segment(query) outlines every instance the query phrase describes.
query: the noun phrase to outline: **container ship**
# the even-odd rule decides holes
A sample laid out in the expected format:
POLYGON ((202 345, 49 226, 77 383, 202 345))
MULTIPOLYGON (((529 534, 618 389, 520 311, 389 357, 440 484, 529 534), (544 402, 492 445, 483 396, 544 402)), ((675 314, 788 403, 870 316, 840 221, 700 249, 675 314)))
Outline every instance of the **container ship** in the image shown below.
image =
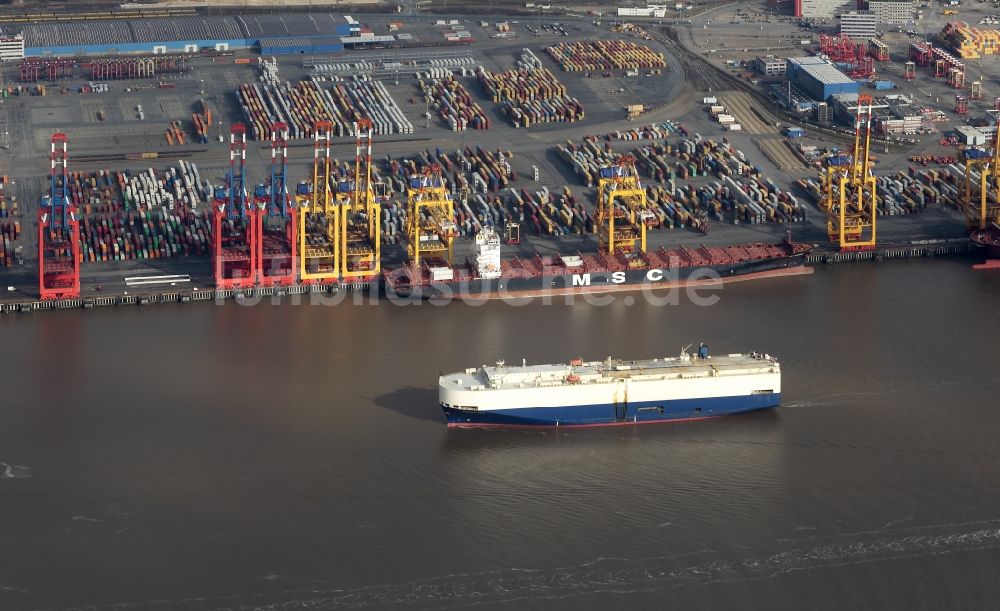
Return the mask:
POLYGON ((985 263, 973 266, 978 269, 996 269, 1000 268, 1000 226, 994 224, 984 229, 973 231, 970 235, 970 239, 976 244, 985 249, 987 259, 985 263))
POLYGON ((694 356, 682 349, 680 356, 636 361, 613 360, 585 362, 577 358, 565 364, 507 366, 504 362, 441 376, 439 380, 439 402, 451 427, 563 426, 600 426, 703 419, 774 407, 780 404, 781 383, 780 364, 774 356, 754 352, 713 357, 703 343, 694 356))
POLYGON ((474 259, 461 265, 450 265, 442 261, 425 261, 419 266, 401 266, 383 272, 383 287, 387 295, 408 298, 439 299, 470 297, 496 298, 664 288, 737 277, 764 277, 791 272, 804 266, 812 245, 793 242, 789 236, 779 243, 752 243, 729 246, 699 246, 610 254, 600 252, 565 255, 556 254, 544 257, 501 259, 499 236, 494 230, 488 228, 477 235, 474 259))

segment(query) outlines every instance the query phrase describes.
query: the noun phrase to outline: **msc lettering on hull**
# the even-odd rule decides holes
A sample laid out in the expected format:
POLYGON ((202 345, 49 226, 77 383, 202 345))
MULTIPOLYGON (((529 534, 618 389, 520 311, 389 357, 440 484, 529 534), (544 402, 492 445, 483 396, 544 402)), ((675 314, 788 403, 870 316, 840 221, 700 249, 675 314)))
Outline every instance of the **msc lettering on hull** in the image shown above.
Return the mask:
MULTIPOLYGON (((573 274, 571 286, 592 286, 592 278, 590 273, 573 274)), ((649 269, 645 275, 645 280, 651 282, 660 282, 664 280, 666 275, 664 271, 660 269, 649 269)), ((627 282, 626 272, 621 271, 611 273, 609 282, 613 284, 623 284, 627 282)))

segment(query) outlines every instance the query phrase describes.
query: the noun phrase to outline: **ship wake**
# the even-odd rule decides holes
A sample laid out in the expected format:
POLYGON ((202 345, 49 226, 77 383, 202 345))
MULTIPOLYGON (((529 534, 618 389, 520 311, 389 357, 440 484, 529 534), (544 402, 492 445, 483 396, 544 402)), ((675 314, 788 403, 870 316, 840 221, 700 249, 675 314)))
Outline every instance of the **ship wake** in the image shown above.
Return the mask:
MULTIPOLYGON (((987 521, 904 528, 886 528, 870 531, 785 539, 784 547, 772 549, 704 550, 683 555, 636 558, 600 558, 576 565, 545 569, 514 568, 487 572, 455 574, 395 584, 349 589, 331 588, 333 581, 301 581, 270 574, 268 580, 292 587, 283 591, 251 596, 218 597, 169 601, 172 608, 201 610, 209 600, 212 609, 247 610, 370 608, 426 608, 443 609, 536 600, 553 600, 603 593, 629 594, 741 581, 763 580, 791 573, 980 550, 1000 548, 1000 519, 987 521)), ((90 610, 113 609, 120 610, 153 608, 164 600, 85 607, 90 610)))

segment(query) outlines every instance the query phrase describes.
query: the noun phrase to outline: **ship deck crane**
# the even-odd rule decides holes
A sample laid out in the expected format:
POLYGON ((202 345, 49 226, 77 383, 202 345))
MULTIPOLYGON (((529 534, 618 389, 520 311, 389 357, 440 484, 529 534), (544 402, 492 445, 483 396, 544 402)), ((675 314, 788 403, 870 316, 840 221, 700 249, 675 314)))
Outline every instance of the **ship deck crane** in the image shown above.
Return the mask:
POLYGON ((827 157, 824 172, 821 177, 822 187, 822 198, 820 204, 827 216, 827 228, 830 241, 837 243, 842 251, 874 249, 876 242, 877 191, 876 180, 872 172, 869 152, 872 123, 872 98, 868 95, 859 96, 855 125, 855 139, 852 155, 836 154, 827 157))
MULTIPOLYGON (((345 281, 361 282, 370 280, 380 273, 380 235, 381 209, 372 173, 372 146, 373 124, 369 119, 360 119, 353 125, 356 136, 356 154, 353 181, 347 196, 341 203, 341 237, 342 269, 341 274, 345 281)), ((341 193, 338 188, 338 200, 341 193)))
POLYGON ((50 191, 40 202, 38 227, 39 291, 41 300, 71 299, 80 297, 80 232, 79 217, 74 205, 69 201, 68 188, 68 137, 63 133, 55 133, 50 140, 50 191))
POLYGON ((967 224, 970 230, 982 230, 996 223, 1000 223, 1000 132, 993 143, 993 151, 970 147, 963 150, 962 156, 965 162, 964 185, 961 201, 967 224))
POLYGON ((305 199, 297 192, 299 204, 298 236, 299 240, 300 279, 303 284, 335 284, 339 278, 339 238, 340 216, 334 197, 336 187, 331 184, 331 155, 332 123, 328 121, 317 121, 314 127, 314 159, 311 191, 305 199))
POLYGON ((445 185, 440 166, 432 163, 422 174, 412 175, 407 193, 409 215, 407 221, 407 233, 409 237, 408 254, 413 267, 419 267, 422 257, 446 261, 450 266, 453 258, 453 243, 457 233, 457 226, 454 221, 453 201, 445 185))
POLYGON ((614 165, 601 168, 598 184, 598 198, 594 224, 600 248, 608 253, 646 251, 646 232, 647 224, 655 220, 655 216, 649 208, 645 191, 640 182, 633 157, 627 155, 619 157, 614 165))
POLYGON ((266 201, 260 224, 258 255, 260 266, 259 282, 262 287, 294 285, 298 271, 297 260, 298 248, 297 223, 298 217, 294 209, 287 186, 287 173, 289 128, 285 123, 277 122, 271 126, 271 163, 270 180, 265 191, 266 201))
POLYGON ((254 286, 258 275, 259 263, 257 258, 260 215, 259 205, 251 205, 246 188, 246 127, 240 122, 232 126, 230 134, 230 164, 226 187, 216 191, 213 203, 213 260, 216 289, 250 288, 254 286))

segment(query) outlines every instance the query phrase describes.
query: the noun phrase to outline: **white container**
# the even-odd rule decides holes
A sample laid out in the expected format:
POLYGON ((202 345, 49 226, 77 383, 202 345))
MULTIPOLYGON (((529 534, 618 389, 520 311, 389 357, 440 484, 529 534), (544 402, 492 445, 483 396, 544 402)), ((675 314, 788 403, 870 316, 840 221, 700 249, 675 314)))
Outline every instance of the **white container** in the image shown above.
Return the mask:
POLYGON ((432 281, 440 282, 445 281, 452 281, 454 278, 454 270, 449 267, 431 267, 429 271, 430 271, 432 281))

